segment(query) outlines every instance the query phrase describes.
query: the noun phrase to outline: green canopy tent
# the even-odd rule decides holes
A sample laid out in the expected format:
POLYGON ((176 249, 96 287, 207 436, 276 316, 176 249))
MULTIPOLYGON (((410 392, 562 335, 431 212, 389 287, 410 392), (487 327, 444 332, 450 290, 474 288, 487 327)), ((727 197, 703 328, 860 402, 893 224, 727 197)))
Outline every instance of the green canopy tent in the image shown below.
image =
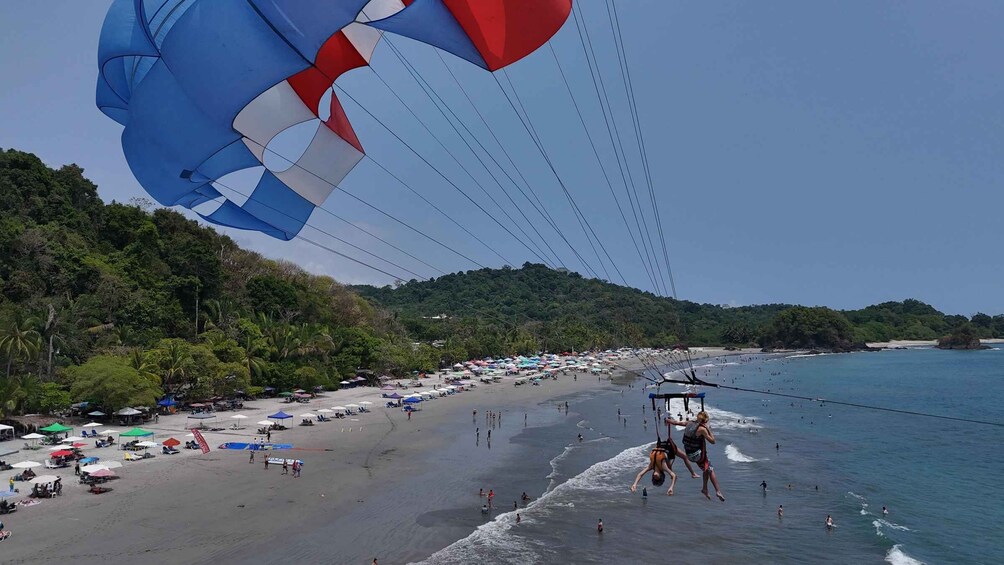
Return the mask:
POLYGON ((153 436, 154 432, 146 430, 137 427, 120 434, 120 437, 142 437, 153 436))
POLYGON ((40 428, 39 431, 47 433, 56 433, 67 432, 74 429, 58 423, 54 423, 46 427, 40 428))

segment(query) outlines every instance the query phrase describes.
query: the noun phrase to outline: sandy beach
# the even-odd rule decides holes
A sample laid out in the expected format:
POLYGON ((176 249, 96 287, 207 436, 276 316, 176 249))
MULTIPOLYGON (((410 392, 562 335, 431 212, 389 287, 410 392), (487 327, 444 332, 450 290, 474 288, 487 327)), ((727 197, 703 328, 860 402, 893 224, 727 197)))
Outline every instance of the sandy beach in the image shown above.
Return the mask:
MULTIPOLYGON (((71 467, 54 471, 38 467, 36 473, 62 476, 63 495, 3 517, 14 536, 1 546, 4 563, 107 563, 139 558, 145 563, 263 563, 280 554, 302 563, 340 563, 349 546, 354 554, 382 557, 381 563, 394 563, 395 548, 380 539, 383 533, 411 523, 426 509, 414 507, 366 509, 370 498, 430 469, 430 455, 470 435, 474 409, 481 419, 486 410, 498 411, 515 424, 529 408, 550 399, 612 385, 609 376, 567 374, 536 386, 513 386, 513 378, 421 404, 423 409, 410 418, 398 408, 385 408, 378 388, 356 388, 326 393, 307 404, 290 404, 274 398, 245 404, 246 429, 204 433, 212 451, 183 450, 179 455, 160 455, 152 459, 123 463, 109 493, 94 496, 78 483, 71 467), (216 446, 229 441, 250 441, 258 435, 256 422, 281 409, 296 416, 286 422, 290 429, 272 434, 272 442, 292 443, 295 450, 272 452, 305 460, 302 477, 284 476, 275 464, 265 470, 260 452, 250 465, 248 451, 220 450, 216 446), (306 427, 298 426, 300 413, 364 400, 373 402, 371 412, 306 427), (337 527, 342 516, 373 517, 373 527, 362 528, 368 535, 359 535, 360 520, 353 519, 352 527, 337 527), (325 525, 323 538, 312 534, 325 525)), ((171 436, 186 442, 186 427, 193 424, 186 414, 176 414, 144 425, 159 443, 171 436)), ((429 535, 427 547, 409 548, 408 555, 427 555, 452 541, 447 537, 429 535)), ((125 452, 117 446, 84 450, 85 455, 121 461, 125 452)), ((44 461, 45 450, 19 452, 4 458, 11 463, 25 460, 44 461)), ((212 426, 230 427, 234 412, 222 412, 212 426)), ((30 485, 18 482, 21 495, 11 500, 26 498, 30 485)), ((496 444, 506 441, 508 430, 496 430, 496 444)), ((435 377, 424 381, 426 389, 442 383, 435 377)), ((640 367, 635 360, 621 362, 625 366, 640 367)))

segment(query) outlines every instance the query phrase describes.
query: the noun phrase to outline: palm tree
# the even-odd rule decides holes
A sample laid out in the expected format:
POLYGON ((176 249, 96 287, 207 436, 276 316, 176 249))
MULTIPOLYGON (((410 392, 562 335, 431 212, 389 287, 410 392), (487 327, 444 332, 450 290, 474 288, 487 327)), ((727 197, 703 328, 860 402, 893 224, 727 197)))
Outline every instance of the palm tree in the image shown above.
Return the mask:
POLYGON ((164 375, 162 380, 165 390, 169 389, 179 380, 185 377, 188 367, 192 360, 192 358, 187 348, 187 344, 179 340, 171 340, 164 352, 161 362, 161 367, 164 375))
POLYGON ((39 350, 42 338, 36 329, 37 321, 33 318, 25 318, 18 312, 14 316, 0 332, 0 349, 7 358, 6 377, 10 379, 12 367, 15 361, 31 359, 39 350))
POLYGON ((161 380, 156 372, 157 366, 142 349, 136 348, 131 351, 129 358, 129 365, 139 373, 142 377, 155 384, 160 386, 161 380))
POLYGON ((239 362, 246 368, 251 376, 260 378, 266 373, 266 360, 259 355, 261 348, 251 337, 247 337, 241 349, 241 358, 239 362))

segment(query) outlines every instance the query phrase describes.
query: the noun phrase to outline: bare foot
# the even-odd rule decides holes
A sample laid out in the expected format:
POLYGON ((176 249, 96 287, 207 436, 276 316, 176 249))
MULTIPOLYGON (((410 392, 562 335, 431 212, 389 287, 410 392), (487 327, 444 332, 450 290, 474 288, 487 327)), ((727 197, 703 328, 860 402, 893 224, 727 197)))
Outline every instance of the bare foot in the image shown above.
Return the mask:
POLYGON ((716 495, 719 500, 723 502, 725 501, 725 498, 720 491, 716 491, 716 495))
POLYGON ((705 489, 700 492, 709 500, 710 500, 710 496, 708 491, 709 490, 705 489))

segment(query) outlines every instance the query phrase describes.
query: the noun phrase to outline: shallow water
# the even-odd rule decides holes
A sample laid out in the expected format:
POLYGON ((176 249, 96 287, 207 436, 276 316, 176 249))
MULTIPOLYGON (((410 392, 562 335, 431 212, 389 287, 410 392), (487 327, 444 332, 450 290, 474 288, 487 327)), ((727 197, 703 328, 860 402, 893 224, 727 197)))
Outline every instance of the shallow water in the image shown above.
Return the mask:
MULTIPOLYGON (((465 463, 456 483, 474 488, 470 497, 451 497, 452 508, 440 508, 424 517, 427 527, 449 525, 460 539, 430 556, 417 551, 408 558, 432 564, 561 562, 578 563, 622 563, 661 560, 714 563, 759 562, 784 563, 1004 563, 1003 491, 995 482, 1004 466, 1004 429, 748 393, 705 389, 718 443, 710 451, 727 503, 707 501, 680 461, 673 466, 679 477, 673 497, 644 479, 635 495, 628 490, 656 435, 647 391, 637 384, 573 397, 566 413, 553 403, 528 408, 534 426, 495 435, 500 456, 481 461, 471 449, 459 445, 452 456, 465 463), (495 488, 497 512, 481 517, 476 489, 495 488), (524 489, 535 498, 513 512, 511 503, 524 489), (823 524, 829 514, 837 527, 828 531, 823 524), (595 533, 600 518, 606 526, 602 535, 595 533), (784 505, 784 518, 777 518, 777 505, 784 505)), ((997 421, 1004 420, 999 402, 1004 396, 1004 351, 958 352, 913 350, 810 357, 715 361, 698 371, 712 382, 785 393, 997 421)), ((422 535, 422 519, 412 534, 422 535)))

